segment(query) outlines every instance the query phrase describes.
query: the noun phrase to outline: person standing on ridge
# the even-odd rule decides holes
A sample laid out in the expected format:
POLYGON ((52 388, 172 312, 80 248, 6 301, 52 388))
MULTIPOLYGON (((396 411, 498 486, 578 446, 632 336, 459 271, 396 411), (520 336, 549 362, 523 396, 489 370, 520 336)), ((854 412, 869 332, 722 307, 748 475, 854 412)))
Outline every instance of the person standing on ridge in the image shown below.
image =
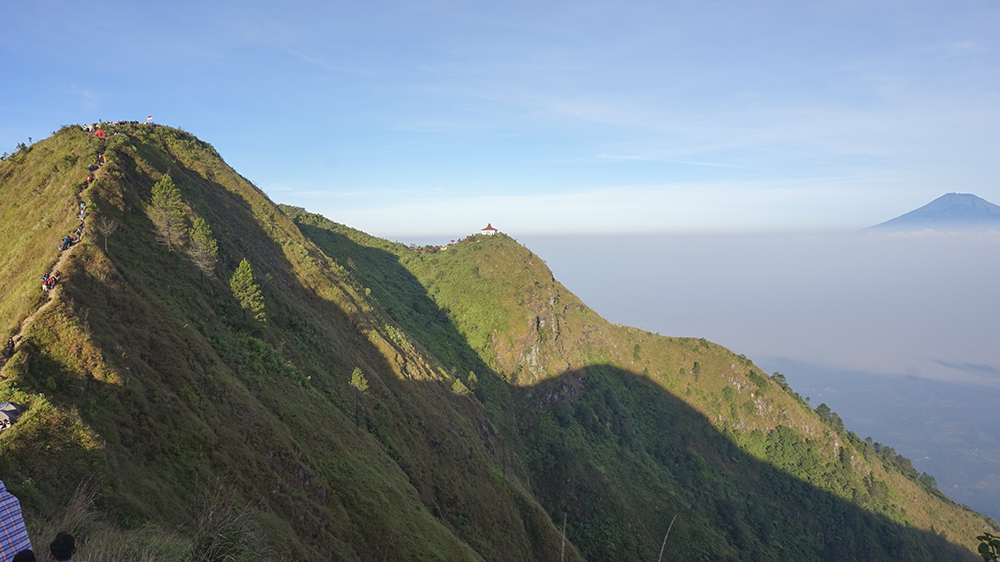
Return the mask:
POLYGON ((73 536, 68 533, 60 532, 50 544, 50 559, 60 562, 72 562, 72 556, 76 553, 75 540, 73 536))
POLYGON ((22 516, 19 500, 7 491, 2 481, 0 481, 0 560, 11 560, 15 554, 23 550, 31 550, 32 548, 22 516))

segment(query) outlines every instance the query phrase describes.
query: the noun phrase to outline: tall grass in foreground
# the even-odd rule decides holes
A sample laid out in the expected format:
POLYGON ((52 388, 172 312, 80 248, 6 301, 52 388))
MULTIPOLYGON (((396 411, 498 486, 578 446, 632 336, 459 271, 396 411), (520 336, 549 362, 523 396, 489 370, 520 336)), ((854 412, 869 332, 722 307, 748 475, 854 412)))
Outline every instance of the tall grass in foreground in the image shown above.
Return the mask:
POLYGON ((263 543, 263 535, 254 518, 254 511, 248 506, 239 505, 233 490, 221 487, 212 494, 199 514, 187 525, 171 533, 152 524, 129 529, 123 529, 103 520, 95 509, 98 487, 97 482, 87 481, 80 485, 65 508, 30 526, 29 531, 37 558, 47 558, 49 542, 60 532, 68 532, 76 538, 78 553, 74 558, 96 562, 127 560, 131 562, 225 562, 252 560, 271 560, 273 552, 263 543))
POLYGON ((262 530, 254 518, 254 511, 249 504, 245 506, 238 504, 234 490, 220 487, 216 491, 196 519, 191 540, 193 549, 189 559, 201 562, 223 562, 249 560, 267 560, 271 554, 270 550, 264 543, 262 530))

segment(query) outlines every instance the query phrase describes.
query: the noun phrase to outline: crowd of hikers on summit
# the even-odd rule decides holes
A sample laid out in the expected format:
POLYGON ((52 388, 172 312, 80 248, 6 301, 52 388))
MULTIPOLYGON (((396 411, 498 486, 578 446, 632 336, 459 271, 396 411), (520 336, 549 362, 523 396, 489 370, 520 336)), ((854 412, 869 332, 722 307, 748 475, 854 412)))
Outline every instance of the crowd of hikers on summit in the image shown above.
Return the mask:
POLYGON ((109 128, 127 125, 140 125, 152 128, 157 128, 163 125, 151 122, 152 115, 144 122, 134 120, 130 121, 100 121, 85 125, 81 125, 82 129, 92 134, 97 138, 104 139, 110 135, 113 136, 118 134, 118 131, 113 131, 109 128))

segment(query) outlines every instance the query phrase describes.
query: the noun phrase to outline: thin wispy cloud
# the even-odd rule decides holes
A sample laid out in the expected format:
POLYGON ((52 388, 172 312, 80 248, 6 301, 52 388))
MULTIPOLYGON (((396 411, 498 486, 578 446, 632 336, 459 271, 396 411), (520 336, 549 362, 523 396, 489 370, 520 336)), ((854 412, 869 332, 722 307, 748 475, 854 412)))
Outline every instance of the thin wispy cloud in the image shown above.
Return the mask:
POLYGON ((955 52, 977 52, 982 50, 972 41, 963 41, 958 43, 952 44, 947 47, 948 50, 955 52))
POLYGON ((597 155, 599 159, 613 161, 630 161, 659 162, 677 164, 681 164, 687 166, 697 166, 723 168, 742 169, 746 169, 749 167, 732 164, 678 160, 674 160, 656 156, 624 155, 602 154, 597 155))
POLYGON ((82 89, 78 89, 77 92, 80 98, 80 105, 84 108, 91 111, 96 110, 100 105, 100 96, 88 90, 82 89))

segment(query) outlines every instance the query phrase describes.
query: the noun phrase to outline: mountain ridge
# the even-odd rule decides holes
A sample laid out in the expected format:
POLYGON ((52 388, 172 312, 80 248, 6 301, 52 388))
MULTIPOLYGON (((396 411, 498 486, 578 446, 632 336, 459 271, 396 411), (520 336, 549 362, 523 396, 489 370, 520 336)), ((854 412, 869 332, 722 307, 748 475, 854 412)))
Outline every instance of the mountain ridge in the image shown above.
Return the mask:
MULTIPOLYGON (((542 420, 554 417, 566 421, 565 403, 578 401, 587 391, 588 372, 619 373, 623 381, 666 378, 666 373, 653 369, 646 356, 670 354, 673 363, 688 364, 668 380, 664 387, 679 396, 704 393, 716 406, 714 430, 729 435, 725 416, 741 417, 741 413, 729 414, 728 406, 718 409, 726 398, 727 386, 734 397, 765 393, 751 390, 759 384, 770 386, 772 396, 781 385, 755 369, 750 361, 703 340, 688 338, 663 338, 635 328, 614 326, 601 319, 556 282, 547 268, 531 273, 540 260, 525 248, 516 246, 512 239, 501 234, 489 238, 473 236, 435 254, 413 251, 401 245, 381 241, 355 230, 291 208, 285 208, 309 236, 339 261, 355 264, 353 269, 387 310, 405 312, 396 316, 404 326, 408 325, 401 317, 425 309, 430 313, 410 321, 414 333, 420 333, 419 325, 430 325, 437 321, 434 309, 425 303, 410 303, 406 297, 419 291, 400 288, 399 279, 415 275, 426 292, 455 323, 457 335, 479 351, 481 360, 499 371, 501 378, 527 385, 521 389, 527 401, 536 402, 539 393, 546 397, 539 407, 518 415, 524 420, 538 420, 531 412, 541 412, 542 420), (500 301, 489 308, 505 311, 501 318, 489 316, 477 306, 481 300, 474 285, 484 281, 487 275, 500 276, 504 281, 492 297, 500 301), (397 260, 402 270, 387 277, 395 283, 383 286, 383 263, 372 270, 372 278, 365 275, 365 264, 374 260, 397 260), (593 343, 602 338, 608 343, 602 355, 589 357, 571 340, 576 332, 593 343), (355 236, 357 242, 370 244, 372 248, 353 254, 336 252, 349 246, 333 243, 343 237, 355 236), (723 353, 721 366, 705 357, 693 364, 682 357, 706 352, 723 353), (510 325, 519 308, 517 302, 532 303, 531 310, 521 310, 520 327, 510 325), (535 287, 534 292, 518 295, 515 290, 502 297, 503 287, 535 287), (518 255, 525 263, 515 267, 513 261, 497 258, 506 254, 518 255), (511 354, 511 347, 525 351, 525 356, 511 354), (334 232, 324 243, 322 229, 334 232), (520 347, 509 343, 528 336, 520 347), (470 263, 465 259, 470 255, 484 258, 470 263), (559 366, 547 372, 544 366, 552 364, 559 366), (553 374, 559 382, 552 390, 553 374), (395 251, 391 258, 384 250, 395 251), (708 384, 714 378, 714 391, 708 384), (515 334, 505 338, 501 332, 515 334), (734 369, 744 372, 727 374, 734 369), (545 393, 535 387, 550 389, 545 393), (459 287, 448 287, 455 282, 459 287)), ((808 428, 808 435, 818 440, 825 434, 831 447, 836 451, 844 440, 852 440, 866 459, 874 452, 871 446, 849 433, 841 439, 817 422, 811 409, 803 416, 793 408, 782 408, 763 402, 768 409, 774 408, 788 418, 761 424, 757 417, 739 419, 739 425, 748 430, 773 430, 782 424, 808 428)), ((545 455, 585 457, 591 453, 583 449, 567 452, 563 443, 577 441, 572 435, 557 437, 553 434, 542 438, 548 442, 545 455)), ((585 555, 604 560, 612 554, 593 545, 609 541, 606 532, 601 540, 589 539, 598 555, 586 546, 581 547, 585 555)), ((692 409, 694 417, 710 413, 712 406, 692 409)), ((651 532, 646 546, 658 547, 658 538, 651 532)), ((565 507, 548 505, 553 518, 565 507)), ((641 517, 629 523, 645 525, 651 517, 641 517)), ((641 503, 648 493, 631 496, 631 501, 641 503)), ((741 412, 750 405, 732 404, 741 412)), ((529 436, 533 431, 530 423, 523 430, 529 436)), ((793 399, 803 406, 802 398, 794 394, 793 399)), ((569 490, 567 496, 579 495, 580 491, 569 490)), ((663 477, 649 475, 653 482, 663 477)), ((425 345, 433 342, 429 333, 425 345)), ((692 430, 699 434, 708 428, 692 430)), ((754 404, 753 411, 764 411, 754 404)), ((778 404, 784 404, 778 392, 778 404)), ((545 475, 533 474, 535 480, 545 475)), ((810 545, 796 545, 808 550, 810 545)), ((552 493, 541 489, 538 494, 552 493)), ((696 549, 687 555, 698 555, 696 549)), ((662 523, 666 528, 668 517, 662 523)))
MULTIPOLYGON (((179 130, 130 127, 104 144, 70 128, 57 138, 71 137, 83 152, 94 142, 108 157, 103 177, 89 187, 51 182, 42 191, 83 192, 90 214, 122 221, 106 255, 96 242, 92 221, 54 296, 50 313, 42 314, 4 369, 4 396, 29 406, 24 419, 0 437, 7 442, 0 463, 4 480, 30 513, 49 512, 78 485, 72 475, 105 474, 101 506, 124 520, 153 520, 169 529, 191 518, 198 490, 224 477, 241 498, 258 503, 258 518, 278 552, 305 558, 365 559, 364 551, 424 559, 482 559, 475 549, 513 560, 537 558, 557 547, 555 528, 511 479, 505 488, 465 490, 445 481, 455 470, 434 469, 461 449, 473 455, 464 462, 487 474, 489 453, 474 420, 467 399, 452 395, 429 359, 390 339, 366 299, 343 282, 343 272, 300 235, 259 191, 214 157, 204 144, 179 130), (208 280, 203 294, 184 255, 158 245, 145 210, 151 185, 169 171, 192 212, 207 218, 220 245, 220 272, 249 256, 261 281, 270 316, 266 325, 244 324, 221 276, 208 280), (372 385, 363 404, 366 426, 356 427, 348 374, 358 366, 372 385), (463 541, 456 526, 473 524, 459 515, 476 505, 477 533, 463 541), (393 403, 417 425, 404 424, 373 407, 393 403), (423 431, 449 436, 437 450, 427 446, 423 431), (55 456, 40 451, 67 440, 59 435, 78 435, 55 456), (553 536, 539 544, 533 537, 553 536)), ((40 155, 51 147, 42 141, 22 156, 40 155)), ((22 284, 35 288, 34 275, 22 275, 22 284)))
MULTIPOLYGON (((992 526, 884 461, 872 447, 811 409, 781 380, 763 373, 749 360, 701 339, 669 338, 607 323, 556 281, 541 259, 506 235, 473 236, 439 254, 424 255, 299 210, 278 206, 223 162, 212 146, 177 128, 111 125, 107 141, 69 126, 0 163, 3 220, 0 307, 8 334, 38 311, 1 374, 0 397, 27 405, 24 418, 0 436, 0 477, 21 500, 30 523, 60 510, 86 476, 100 478, 94 508, 125 538, 158 528, 178 552, 189 552, 202 504, 222 478, 269 545, 249 558, 549 560, 562 555, 561 524, 567 523, 566 559, 649 559, 671 517, 680 513, 667 550, 676 556, 740 559, 858 558, 975 559, 970 538, 992 526), (205 219, 219 245, 219 265, 203 282, 186 254, 158 244, 148 211, 152 185, 168 174, 177 184, 188 220, 205 219), (59 258, 53 242, 74 227, 78 197, 87 204, 85 236, 65 257, 64 279, 41 310, 36 279, 59 258), (267 323, 245 321, 228 287, 228 277, 242 259, 250 261, 267 305, 267 323), (82 181, 84 168, 100 152, 108 158, 92 185, 82 181), (94 228, 101 217, 116 220, 119 229, 106 238, 94 228), (370 383, 365 394, 349 385, 354 368, 370 383)), ((99 544, 95 527, 82 527, 81 551, 99 544)))

